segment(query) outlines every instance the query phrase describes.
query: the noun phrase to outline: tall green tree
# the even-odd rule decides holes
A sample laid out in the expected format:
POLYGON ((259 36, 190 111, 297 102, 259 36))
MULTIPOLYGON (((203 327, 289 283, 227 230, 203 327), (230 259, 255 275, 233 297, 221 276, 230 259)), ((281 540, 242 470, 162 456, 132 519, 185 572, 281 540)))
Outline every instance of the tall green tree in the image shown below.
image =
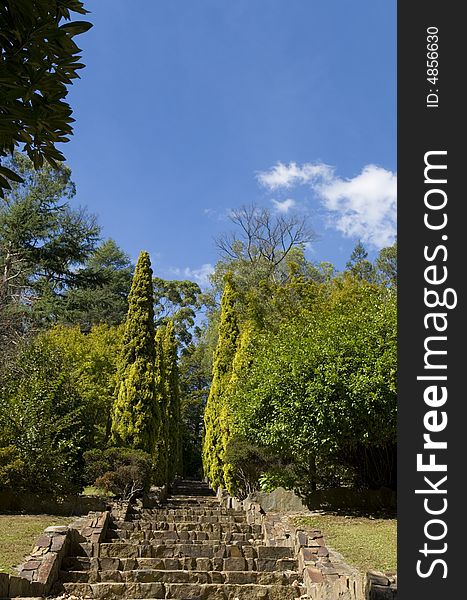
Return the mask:
MULTIPOLYGON (((13 162, 25 181, 21 184, 15 184, 0 207, 0 338, 5 346, 12 337, 23 334, 35 327, 56 320, 56 303, 69 288, 82 283, 83 277, 80 269, 96 248, 100 231, 94 216, 81 209, 73 209, 68 202, 75 195, 75 187, 71 179, 70 168, 63 166, 56 170, 47 166, 35 171, 30 160, 16 153, 13 162)), ((89 279, 89 273, 84 276, 89 279)))
POLYGON ((346 264, 346 270, 352 274, 355 278, 370 282, 375 280, 375 271, 373 265, 368 259, 368 253, 360 240, 354 248, 349 260, 346 264))
POLYGON ((67 367, 73 376, 77 390, 82 400, 88 421, 89 434, 95 446, 101 447, 105 445, 110 437, 111 417, 111 412, 114 396, 118 360, 123 330, 122 326, 115 327, 103 324, 94 326, 90 331, 83 333, 77 325, 72 327, 61 325, 55 326, 39 334, 37 340, 44 340, 47 345, 61 353, 67 359, 67 367))
POLYGON ((203 416, 211 381, 211 360, 207 365, 206 354, 210 351, 205 335, 205 330, 200 330, 196 334, 192 342, 181 352, 179 360, 179 372, 182 421, 182 453, 183 475, 200 477, 202 473, 202 458, 201 453, 203 433, 203 416))
POLYGON ((159 418, 159 428, 157 436, 157 446, 155 454, 155 460, 154 469, 155 481, 158 485, 162 485, 168 482, 169 478, 168 469, 168 449, 169 427, 168 402, 166 380, 166 358, 164 354, 165 331, 166 325, 162 325, 157 328, 155 336, 155 385, 156 401, 159 418))
POLYGON ((128 255, 118 247, 114 240, 108 239, 101 243, 84 263, 80 273, 80 280, 74 285, 69 287, 57 303, 57 320, 72 325, 78 324, 82 331, 90 331, 93 325, 105 324, 113 326, 121 324, 125 319, 128 309, 128 295, 130 290, 134 268, 128 255))
POLYGON ((396 288, 397 286, 397 241, 392 246, 386 247, 381 249, 375 262, 376 274, 377 280, 385 286, 396 288))
POLYGON ((217 346, 215 351, 212 376, 212 383, 204 415, 205 433, 203 444, 203 465, 205 474, 208 478, 212 487, 215 488, 224 483, 224 473, 223 469, 226 438, 227 433, 225 419, 225 408, 226 396, 232 372, 232 366, 236 351, 239 332, 235 303, 235 292, 231 280, 227 279, 221 303, 221 311, 217 346))
POLYGON ((163 343, 164 371, 164 376, 167 402, 168 428, 168 473, 169 481, 172 481, 175 475, 182 473, 181 429, 181 414, 178 363, 177 344, 174 325, 173 321, 169 321, 165 327, 163 343))
POLYGON ((155 316, 156 326, 167 324, 169 321, 173 321, 178 342, 182 346, 188 345, 192 340, 192 331, 195 324, 197 312, 205 306, 210 299, 207 295, 202 293, 198 284, 192 281, 186 280, 166 280, 155 277, 154 282, 155 316))
POLYGON ((374 487, 395 485, 394 456, 396 429, 396 310, 395 295, 389 290, 348 275, 334 280, 327 293, 317 297, 312 289, 314 303, 286 322, 276 331, 263 333, 258 341, 252 366, 241 380, 232 403, 238 431, 249 441, 268 450, 278 457, 285 457, 295 465, 297 486, 303 490, 307 482, 321 485, 351 482, 359 486, 374 487), (349 478, 338 482, 338 476, 349 478))
POLYGON ((116 444, 143 450, 154 455, 157 447, 157 437, 160 431, 160 417, 155 395, 155 343, 152 272, 149 254, 143 250, 139 256, 129 296, 129 308, 123 337, 117 377, 116 392, 112 418, 112 437, 116 444))
MULTIPOLYGON (((68 141, 72 131, 72 110, 66 99, 68 88, 78 76, 78 71, 84 67, 80 60, 80 51, 73 38, 89 29, 93 25, 84 21, 69 22, 73 12, 83 15, 87 13, 82 2, 77 0, 6 0, 0 6, 0 158, 12 154, 19 145, 24 150, 36 168, 40 168, 45 160, 54 167, 65 158, 55 145, 68 141)), ((22 181, 16 170, 0 165, 0 197, 3 197, 3 190, 9 190, 12 182, 22 181)))

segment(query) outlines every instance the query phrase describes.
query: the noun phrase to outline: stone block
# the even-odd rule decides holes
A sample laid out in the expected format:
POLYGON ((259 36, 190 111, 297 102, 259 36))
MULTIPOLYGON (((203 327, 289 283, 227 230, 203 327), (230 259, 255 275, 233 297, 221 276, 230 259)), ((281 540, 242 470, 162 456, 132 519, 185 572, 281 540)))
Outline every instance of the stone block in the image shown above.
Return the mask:
POLYGON ((269 559, 290 558, 292 553, 290 547, 272 546, 257 546, 257 555, 259 559, 269 559))
POLYGON ((29 570, 34 570, 38 568, 40 566, 41 562, 40 560, 29 560, 22 566, 22 570, 24 571, 29 570))
POLYGON ((10 576, 6 573, 0 572, 0 598, 7 598, 9 594, 9 583, 10 576))
POLYGON ((246 584, 257 583, 251 571, 230 571, 225 573, 225 584, 233 584, 242 585, 246 584))
POLYGON ((8 594, 5 596, 11 598, 20 597, 30 597, 30 582, 26 579, 22 577, 10 575, 9 578, 9 583, 8 594))
POLYGON ((314 567, 308 566, 304 570, 302 576, 306 587, 316 583, 322 583, 326 580, 320 569, 314 567))
POLYGON ((369 596, 370 600, 395 600, 397 597, 397 590, 391 586, 371 584, 369 592, 369 596))
POLYGON ((99 563, 101 571, 102 570, 108 570, 110 571, 115 570, 119 570, 121 567, 121 563, 120 559, 116 558, 104 557, 100 559, 99 558, 99 563))
POLYGON ((243 557, 242 553, 242 549, 240 546, 236 545, 232 545, 231 547, 230 545, 229 551, 230 557, 240 558, 243 557))
POLYGON ((50 549, 51 552, 60 553, 64 551, 67 541, 67 536, 62 534, 58 534, 54 536, 53 535, 51 544, 50 549))
POLYGON ((242 571, 246 570, 246 562, 244 558, 239 558, 232 557, 224 559, 224 571, 242 571))
POLYGON ((256 571, 266 571, 271 572, 276 570, 276 560, 274 559, 259 559, 259 558, 255 560, 256 571))
POLYGON ((68 532, 68 527, 66 526, 48 526, 44 531, 44 533, 47 533, 51 535, 66 535, 68 532))
POLYGON ((369 581, 373 584, 381 586, 388 586, 390 585, 390 581, 388 577, 383 573, 379 571, 373 570, 369 570, 367 573, 367 577, 369 581))
POLYGON ((37 570, 36 575, 36 580, 44 584, 47 592, 58 577, 59 570, 59 566, 56 553, 50 553, 44 557, 40 565, 37 570))

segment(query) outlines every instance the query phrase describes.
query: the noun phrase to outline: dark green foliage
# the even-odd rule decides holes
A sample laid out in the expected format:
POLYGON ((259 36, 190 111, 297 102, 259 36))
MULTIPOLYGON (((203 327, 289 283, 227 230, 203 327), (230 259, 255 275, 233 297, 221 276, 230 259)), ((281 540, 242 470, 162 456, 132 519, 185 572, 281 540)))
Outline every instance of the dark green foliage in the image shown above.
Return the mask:
POLYGON ((192 329, 195 324, 196 313, 204 307, 209 301, 209 297, 201 293, 201 289, 196 282, 175 280, 171 281, 155 277, 154 280, 154 294, 156 327, 162 325, 166 325, 169 321, 173 322, 177 338, 180 345, 184 346, 188 344, 192 341, 192 329))
POLYGON ((0 490, 5 489, 12 488, 25 478, 25 463, 15 445, 10 445, 5 447, 0 447, 0 490))
POLYGON ((152 271, 148 252, 142 251, 138 259, 129 296, 129 308, 124 331, 120 356, 112 418, 112 437, 115 444, 143 450, 154 456, 157 445, 157 438, 160 428, 160 417, 155 399, 155 344, 152 271))
POLYGON ((268 468, 268 458, 265 453, 264 449, 240 436, 234 436, 227 442, 224 456, 224 460, 231 466, 231 478, 230 493, 241 499, 245 498, 259 488, 259 482, 261 474, 268 468))
POLYGON ((375 262, 375 266, 377 274, 377 280, 384 285, 390 287, 397 287, 397 241, 392 246, 381 249, 375 262))
POLYGON ((171 482, 175 476, 182 474, 181 428, 181 419, 180 396, 178 366, 177 343, 175 332, 174 323, 170 320, 165 328, 163 342, 164 372, 164 381, 166 390, 167 406, 168 475, 168 481, 171 482))
POLYGON ((178 370, 178 348, 173 321, 169 320, 166 325, 160 326, 156 333, 155 345, 156 349, 155 374, 157 405, 161 416, 158 438, 158 449, 156 461, 156 482, 161 483, 171 483, 175 476, 182 473, 181 426, 180 396, 178 370))
POLYGON ((278 332, 263 335, 258 341, 253 365, 239 387, 235 399, 234 410, 238 432, 254 443, 266 448, 277 456, 289 456, 296 465, 302 481, 324 485, 319 479, 325 465, 345 465, 352 471, 354 483, 369 486, 393 483, 394 478, 391 472, 392 457, 388 462, 386 471, 378 481, 374 479, 375 470, 370 463, 380 459, 394 443, 396 432, 396 311, 394 294, 359 279, 346 278, 336 280, 327 299, 325 295, 312 309, 305 310, 293 320, 283 324, 278 332))
POLYGON ((125 500, 129 500, 149 489, 152 477, 153 464, 151 456, 144 451, 116 447, 103 450, 91 450, 85 453, 84 457, 85 463, 85 480, 88 485, 94 485, 125 500))
POLYGON ((127 254, 121 250, 113 240, 109 239, 103 242, 85 261, 79 272, 79 278, 75 285, 68 288, 61 298, 61 302, 57 304, 57 320, 69 324, 78 324, 81 330, 87 332, 95 325, 103 324, 112 325, 120 325, 125 319, 128 308, 128 295, 130 290, 134 268, 127 254))
POLYGON ((202 461, 201 452, 203 429, 203 415, 208 395, 211 378, 211 369, 205 368, 205 356, 208 346, 203 335, 199 335, 181 354, 179 362, 179 372, 182 420, 182 459, 184 476, 195 477, 202 477, 202 461))
POLYGON ((89 425, 89 435, 94 445, 105 446, 110 436, 111 412, 114 397, 118 358, 123 330, 122 326, 112 327, 105 325, 94 326, 88 333, 81 332, 79 327, 70 327, 59 325, 41 333, 39 338, 65 356, 71 374, 76 383, 76 387, 84 404, 89 425))
MULTIPOLYGON (((78 70, 85 66, 80 62, 80 51, 73 38, 89 29, 91 24, 84 21, 69 22, 73 13, 86 14, 83 3, 78 0, 6 0, 0 4, 0 157, 12 154, 19 145, 38 169, 42 167, 45 159, 53 168, 65 158, 55 145, 68 141, 72 131, 72 109, 65 100, 68 93, 68 88, 78 76, 78 70)), ((0 165, 0 196, 3 197, 3 190, 8 190, 12 181, 18 181, 18 174, 0 165)))
POLYGON ((0 339, 5 346, 15 338, 56 320, 58 308, 64 294, 72 287, 81 283, 83 278, 79 268, 85 263, 94 251, 98 240, 99 230, 94 218, 81 209, 72 209, 67 201, 75 194, 74 184, 70 181, 70 169, 61 166, 57 171, 47 166, 35 172, 29 160, 16 153, 14 163, 25 180, 24 184, 14 185, 5 202, 0 205, 0 313, 0 339))
POLYGON ((155 464, 154 471, 156 484, 163 485, 169 481, 169 469, 168 464, 169 444, 168 440, 169 436, 169 424, 168 401, 166 379, 166 358, 164 352, 165 330, 165 326, 159 326, 156 332, 155 339, 155 388, 157 409, 160 416, 157 438, 157 447, 155 450, 155 464))
POLYGON ((368 253, 362 243, 359 241, 353 250, 349 260, 346 265, 346 270, 355 277, 370 282, 375 280, 375 271, 373 265, 368 259, 368 253))
POLYGON ((89 445, 89 425, 84 403, 76 389, 76 385, 64 356, 44 340, 39 340, 25 347, 18 358, 14 369, 5 376, 0 383, 0 446, 4 448, 14 445, 16 458, 11 459, 18 471, 14 488, 60 494, 80 491, 82 483, 83 453, 89 445))

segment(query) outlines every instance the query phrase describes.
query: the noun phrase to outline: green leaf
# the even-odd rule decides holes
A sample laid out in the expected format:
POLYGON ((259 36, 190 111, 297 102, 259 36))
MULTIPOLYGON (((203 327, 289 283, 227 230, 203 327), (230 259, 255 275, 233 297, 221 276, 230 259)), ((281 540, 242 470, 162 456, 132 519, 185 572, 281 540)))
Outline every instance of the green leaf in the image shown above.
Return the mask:
POLYGON ((89 30, 93 26, 91 23, 84 21, 74 21, 76 22, 67 23, 59 27, 59 30, 69 33, 73 36, 81 34, 89 30))
POLYGON ((9 179, 18 183, 22 183, 25 181, 18 174, 11 170, 5 167, 0 165, 0 174, 4 175, 7 179, 9 179))

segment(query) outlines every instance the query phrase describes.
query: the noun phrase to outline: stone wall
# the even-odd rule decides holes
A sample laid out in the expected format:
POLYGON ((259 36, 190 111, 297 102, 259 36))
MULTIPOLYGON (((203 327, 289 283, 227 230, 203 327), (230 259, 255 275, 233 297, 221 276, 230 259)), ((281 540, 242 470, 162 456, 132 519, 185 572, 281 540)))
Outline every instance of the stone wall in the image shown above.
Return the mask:
POLYGON ((391 489, 371 490, 357 490, 349 488, 333 488, 314 491, 307 498, 306 503, 292 491, 280 487, 271 492, 255 492, 251 498, 259 503, 266 512, 272 511, 289 512, 329 509, 356 510, 363 510, 373 512, 396 509, 396 493, 391 489))
POLYGON ((0 598, 35 597, 43 597, 49 593, 58 577, 63 558, 75 549, 76 544, 81 543, 88 545, 91 549, 104 539, 110 519, 110 511, 92 512, 68 526, 57 526, 47 527, 42 534, 36 541, 32 551, 18 570, 18 575, 11 575, 4 573, 0 573, 0 598))

